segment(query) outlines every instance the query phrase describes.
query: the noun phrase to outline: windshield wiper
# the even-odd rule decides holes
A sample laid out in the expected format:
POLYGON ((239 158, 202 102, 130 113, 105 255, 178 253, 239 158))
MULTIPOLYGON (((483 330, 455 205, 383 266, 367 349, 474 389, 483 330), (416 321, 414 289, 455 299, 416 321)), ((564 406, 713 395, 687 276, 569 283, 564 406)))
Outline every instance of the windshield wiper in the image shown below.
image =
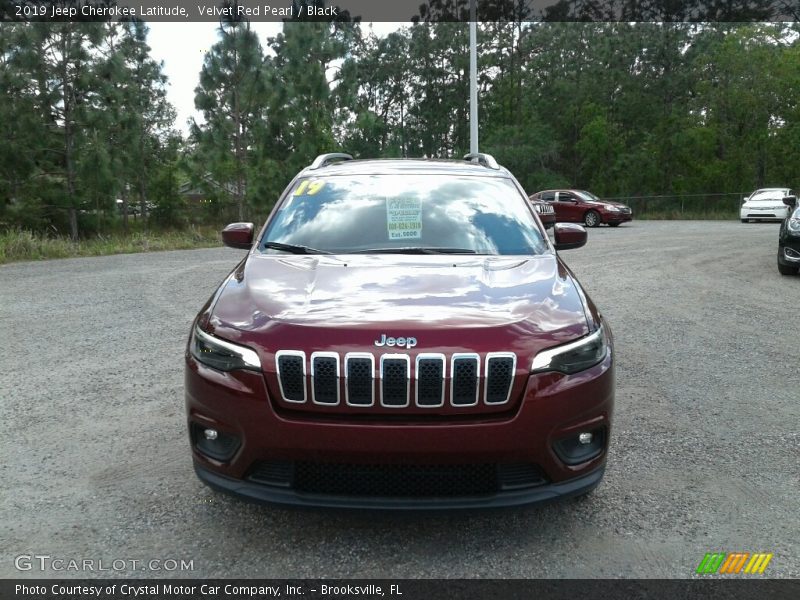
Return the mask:
POLYGON ((289 244, 271 241, 263 242, 263 247, 287 252, 297 254, 332 254, 329 252, 301 245, 289 244))
POLYGON ((353 251, 352 253, 357 254, 363 253, 367 254, 374 253, 418 254, 477 254, 476 250, 461 248, 435 247, 387 247, 385 248, 377 248, 353 251))

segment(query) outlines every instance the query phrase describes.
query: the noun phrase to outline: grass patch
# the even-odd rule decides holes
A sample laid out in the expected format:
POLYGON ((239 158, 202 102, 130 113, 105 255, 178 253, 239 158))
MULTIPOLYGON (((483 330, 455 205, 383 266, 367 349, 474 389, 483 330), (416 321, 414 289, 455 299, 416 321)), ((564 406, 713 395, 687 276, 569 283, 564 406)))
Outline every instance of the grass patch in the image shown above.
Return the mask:
POLYGON ((0 232, 0 264, 19 261, 132 253, 211 247, 217 246, 221 244, 219 232, 212 228, 192 228, 182 231, 165 231, 135 232, 128 235, 120 234, 100 235, 74 242, 64 237, 55 237, 38 234, 25 230, 11 230, 0 232))

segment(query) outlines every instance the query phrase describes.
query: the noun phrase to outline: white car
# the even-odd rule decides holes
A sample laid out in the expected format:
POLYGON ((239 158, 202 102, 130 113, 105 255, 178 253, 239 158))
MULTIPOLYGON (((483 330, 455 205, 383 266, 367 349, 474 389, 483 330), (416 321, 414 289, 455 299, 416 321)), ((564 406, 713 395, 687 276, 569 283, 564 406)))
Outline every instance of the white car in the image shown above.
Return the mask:
POLYGON ((787 215, 788 208, 783 202, 784 196, 794 195, 794 192, 788 188, 765 188, 756 190, 749 197, 745 198, 740 210, 740 218, 742 223, 746 223, 752 220, 760 220, 783 221, 787 215))

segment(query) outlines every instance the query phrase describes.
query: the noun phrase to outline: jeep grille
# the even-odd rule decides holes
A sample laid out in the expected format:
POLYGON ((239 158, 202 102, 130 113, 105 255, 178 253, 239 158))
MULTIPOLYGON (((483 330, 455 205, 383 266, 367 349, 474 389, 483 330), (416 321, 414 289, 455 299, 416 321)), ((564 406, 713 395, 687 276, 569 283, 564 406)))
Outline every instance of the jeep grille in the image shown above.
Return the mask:
POLYGON ((295 350, 283 350, 276 353, 276 373, 281 397, 285 402, 297 404, 308 403, 324 406, 372 407, 378 405, 385 408, 402 408, 412 406, 425 409, 449 406, 456 408, 472 407, 480 405, 495 406, 506 404, 510 399, 515 378, 516 354, 509 352, 488 353, 482 357, 476 353, 455 353, 449 356, 439 353, 420 353, 413 357, 402 352, 375 356, 370 353, 348 353, 342 356, 335 352, 314 352, 306 365, 306 353, 295 350))

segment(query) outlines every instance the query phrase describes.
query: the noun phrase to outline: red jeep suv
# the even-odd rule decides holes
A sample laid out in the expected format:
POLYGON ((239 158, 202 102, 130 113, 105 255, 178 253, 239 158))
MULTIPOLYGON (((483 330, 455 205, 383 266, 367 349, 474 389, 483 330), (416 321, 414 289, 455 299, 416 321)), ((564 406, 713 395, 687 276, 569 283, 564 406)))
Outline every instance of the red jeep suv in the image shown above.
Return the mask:
POLYGON ((517 180, 487 154, 470 154, 463 160, 354 160, 346 154, 322 155, 294 178, 257 236, 251 223, 234 223, 223 231, 224 244, 249 251, 209 299, 193 323, 185 357, 185 385, 188 426, 196 474, 209 486, 257 501, 308 506, 404 509, 441 509, 509 506, 584 494, 598 486, 604 473, 614 395, 611 330, 556 251, 584 245, 587 232, 579 225, 555 224, 552 243, 517 180))

